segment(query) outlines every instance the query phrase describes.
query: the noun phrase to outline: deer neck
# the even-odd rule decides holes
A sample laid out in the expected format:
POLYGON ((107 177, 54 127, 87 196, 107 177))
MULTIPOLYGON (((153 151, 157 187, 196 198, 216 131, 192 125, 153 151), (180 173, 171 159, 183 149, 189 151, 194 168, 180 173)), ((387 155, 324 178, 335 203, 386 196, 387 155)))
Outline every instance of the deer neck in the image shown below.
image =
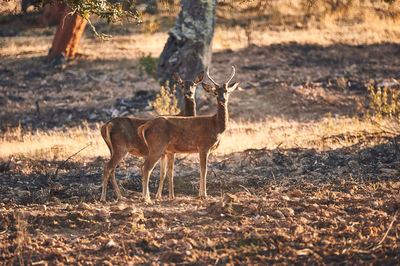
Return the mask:
POLYGON ((196 116, 196 105, 194 99, 189 99, 185 98, 184 105, 183 115, 186 116, 196 116))
POLYGON ((216 117, 218 128, 219 133, 220 133, 224 132, 227 128, 229 119, 229 116, 227 102, 223 103, 218 101, 218 107, 216 117))

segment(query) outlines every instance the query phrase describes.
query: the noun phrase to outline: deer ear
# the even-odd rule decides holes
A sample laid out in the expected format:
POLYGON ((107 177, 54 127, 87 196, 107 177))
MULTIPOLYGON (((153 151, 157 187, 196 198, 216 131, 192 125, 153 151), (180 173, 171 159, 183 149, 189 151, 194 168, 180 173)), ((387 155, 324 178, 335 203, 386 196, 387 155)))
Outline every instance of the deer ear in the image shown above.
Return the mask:
POLYGON ((209 92, 210 93, 214 93, 215 95, 215 88, 205 83, 202 83, 202 85, 205 91, 209 92))
POLYGON ((194 81, 195 84, 199 84, 198 83, 203 80, 204 76, 204 71, 201 71, 198 75, 194 81))
POLYGON ((178 74, 174 73, 176 74, 173 74, 173 78, 174 82, 179 84, 182 85, 183 83, 182 79, 180 78, 178 74))
POLYGON ((238 87, 239 83, 235 83, 226 90, 230 93, 232 92, 238 87))

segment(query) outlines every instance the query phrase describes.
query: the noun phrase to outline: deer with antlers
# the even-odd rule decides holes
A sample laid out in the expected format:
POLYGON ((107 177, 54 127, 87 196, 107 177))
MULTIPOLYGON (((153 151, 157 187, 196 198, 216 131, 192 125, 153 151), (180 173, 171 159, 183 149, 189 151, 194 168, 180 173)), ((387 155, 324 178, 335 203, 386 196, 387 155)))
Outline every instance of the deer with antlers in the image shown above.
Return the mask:
POLYGON ((206 74, 209 79, 214 85, 214 87, 202 82, 203 88, 208 92, 213 93, 216 97, 218 104, 216 115, 210 116, 182 117, 166 116, 154 118, 142 125, 138 129, 138 134, 143 140, 148 148, 148 154, 142 167, 142 175, 143 195, 145 202, 151 202, 148 185, 150 176, 153 169, 158 160, 165 154, 174 153, 199 153, 200 161, 200 183, 199 198, 204 199, 207 197, 206 188, 207 160, 210 153, 218 147, 222 135, 225 131, 228 125, 229 116, 228 111, 228 102, 230 93, 238 87, 238 82, 229 87, 229 83, 233 78, 235 74, 235 69, 232 65, 232 73, 228 80, 221 86, 209 76, 209 68, 206 74))
MULTIPOLYGON (((101 126, 101 134, 110 151, 111 157, 104 167, 104 172, 102 188, 101 201, 106 202, 106 193, 109 177, 119 200, 123 199, 115 177, 115 168, 124 156, 128 153, 138 157, 146 157, 148 153, 148 147, 138 135, 138 127, 149 121, 148 119, 143 119, 131 117, 118 117, 101 126)), ((204 78, 204 70, 198 74, 194 81, 188 80, 183 81, 176 73, 173 76, 174 81, 182 87, 184 98, 184 109, 177 115, 186 116, 195 116, 196 114, 195 91, 197 86, 204 78)), ((173 175, 173 167, 175 157, 173 153, 169 153, 161 155, 160 168, 160 182, 157 195, 157 199, 161 197, 162 189, 167 167, 168 165, 168 172, 170 183, 170 198, 173 197, 173 189, 171 190, 173 175)))

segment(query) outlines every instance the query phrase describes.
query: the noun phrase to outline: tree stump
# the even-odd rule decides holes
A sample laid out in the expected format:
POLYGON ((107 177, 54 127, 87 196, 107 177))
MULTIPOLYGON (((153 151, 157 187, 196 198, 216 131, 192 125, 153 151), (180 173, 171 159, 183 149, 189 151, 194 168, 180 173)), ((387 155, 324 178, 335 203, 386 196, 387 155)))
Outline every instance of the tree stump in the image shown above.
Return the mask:
MULTIPOLYGON (((210 64, 212 55, 211 44, 214 32, 215 20, 215 13, 217 0, 182 0, 181 5, 182 9, 178 16, 176 23, 169 31, 169 38, 159 59, 157 74, 160 81, 163 85, 167 80, 173 85, 172 74, 177 73, 184 79, 189 80, 193 80, 197 75, 201 71, 210 64)), ((177 90, 177 99, 181 99, 180 90, 177 90)))
POLYGON ((71 14, 72 10, 67 7, 64 11, 53 40, 52 47, 49 52, 48 59, 52 60, 58 56, 62 55, 70 58, 75 56, 78 48, 79 42, 81 38, 85 28, 87 21, 82 17, 77 14, 71 14))

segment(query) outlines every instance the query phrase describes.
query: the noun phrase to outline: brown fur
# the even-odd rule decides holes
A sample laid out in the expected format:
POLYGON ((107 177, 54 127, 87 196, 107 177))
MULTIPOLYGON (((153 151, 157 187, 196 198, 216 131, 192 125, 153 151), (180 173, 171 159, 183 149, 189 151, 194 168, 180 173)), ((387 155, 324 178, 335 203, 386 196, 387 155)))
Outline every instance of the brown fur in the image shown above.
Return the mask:
POLYGON ((238 86, 238 82, 229 88, 227 82, 222 87, 215 83, 216 87, 212 87, 204 83, 202 83, 204 89, 215 94, 218 102, 218 109, 216 114, 212 116, 180 117, 168 116, 154 118, 138 128, 139 135, 147 145, 149 152, 142 167, 142 174, 143 194, 144 200, 150 202, 150 196, 148 190, 148 186, 149 178, 154 167, 158 160, 166 153, 199 153, 200 159, 200 186, 199 197, 204 198, 207 196, 206 191, 206 183, 207 161, 209 154, 218 147, 222 135, 226 129, 229 118, 227 105, 230 93, 238 86))
MULTIPOLYGON (((115 168, 124 156, 128 153, 138 157, 143 157, 147 156, 148 152, 147 146, 138 135, 138 127, 146 123, 149 120, 131 117, 116 117, 101 127, 101 134, 110 151, 111 157, 104 167, 104 174, 103 179, 101 201, 106 202, 106 193, 108 180, 111 175, 111 181, 117 195, 118 200, 123 199, 115 178, 115 168)), ((195 81, 183 81, 176 75, 174 75, 175 82, 181 85, 184 91, 185 103, 185 107, 182 113, 185 114, 195 114, 196 105, 195 104, 194 95, 197 84, 203 79, 204 72, 202 72, 196 77, 195 81)), ((161 198, 162 188, 166 173, 167 166, 170 183, 170 198, 174 198, 173 187, 173 166, 175 157, 173 153, 164 154, 161 158, 160 184, 156 197, 161 198)))

